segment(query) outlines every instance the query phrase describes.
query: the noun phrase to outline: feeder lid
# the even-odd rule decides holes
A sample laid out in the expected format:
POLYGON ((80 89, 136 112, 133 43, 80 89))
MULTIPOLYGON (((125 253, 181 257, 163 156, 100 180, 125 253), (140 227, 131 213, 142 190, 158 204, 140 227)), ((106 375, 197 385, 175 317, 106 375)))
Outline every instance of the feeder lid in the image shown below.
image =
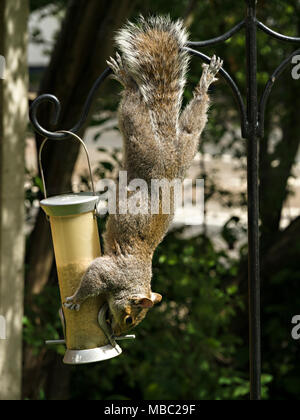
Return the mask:
POLYGON ((92 193, 81 193, 75 194, 67 194, 50 197, 45 199, 40 202, 40 204, 43 209, 48 216, 67 216, 80 214, 89 212, 94 210, 99 200, 99 196, 92 193))

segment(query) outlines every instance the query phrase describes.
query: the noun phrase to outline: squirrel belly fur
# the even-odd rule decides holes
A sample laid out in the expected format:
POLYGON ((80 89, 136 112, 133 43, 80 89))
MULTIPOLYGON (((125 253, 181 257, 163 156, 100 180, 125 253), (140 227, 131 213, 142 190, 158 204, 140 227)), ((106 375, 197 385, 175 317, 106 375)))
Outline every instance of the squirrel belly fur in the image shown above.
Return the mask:
MULTIPOLYGON (((183 91, 185 85, 189 59, 188 54, 183 48, 189 40, 182 21, 172 22, 169 17, 152 17, 148 19, 140 17, 137 23, 129 23, 120 30, 115 38, 117 47, 121 54, 117 54, 107 62, 113 72, 113 77, 123 85, 122 98, 119 107, 119 127, 123 136, 124 146, 123 170, 127 171, 128 183, 135 179, 142 179, 150 186, 152 180, 165 180, 183 179, 197 151, 200 137, 207 121, 207 113, 209 105, 208 89, 222 65, 222 61, 214 56, 209 65, 203 65, 203 72, 190 103, 181 111, 183 91)), ((151 291, 152 261, 154 251, 165 236, 174 215, 174 205, 169 214, 164 214, 160 204, 158 214, 120 214, 117 207, 117 213, 109 215, 104 237, 105 253, 91 264, 81 281, 79 288, 73 296, 66 299, 65 307, 72 310, 79 310, 82 303, 90 297, 104 295, 108 303, 112 329, 115 335, 120 335, 139 323, 145 316, 148 310, 162 299, 161 295, 151 291)))

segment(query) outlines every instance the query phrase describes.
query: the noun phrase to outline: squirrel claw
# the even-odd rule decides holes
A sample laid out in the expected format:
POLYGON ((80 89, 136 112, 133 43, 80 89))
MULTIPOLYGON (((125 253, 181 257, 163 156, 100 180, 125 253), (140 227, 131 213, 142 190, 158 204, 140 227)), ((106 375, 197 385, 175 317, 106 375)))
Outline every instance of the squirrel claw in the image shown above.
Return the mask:
POLYGON ((113 70, 113 72, 117 74, 119 71, 119 66, 115 59, 113 57, 109 57, 111 58, 105 62, 109 65, 108 66, 113 70))
POLYGON ((116 54, 115 58, 111 57, 106 62, 111 69, 112 69, 116 76, 124 76, 125 74, 125 70, 122 58, 119 53, 116 53, 116 54))
POLYGON ((211 62, 208 68, 208 72, 214 76, 217 74, 223 65, 223 61, 219 56, 217 59, 216 55, 214 55, 211 60, 211 62))
POLYGON ((124 67, 123 66, 122 58, 118 52, 116 52, 116 60, 120 67, 124 67))
POLYGON ((77 311, 77 313, 80 309, 81 304, 75 303, 74 304, 73 297, 67 297, 66 300, 66 302, 62 305, 66 308, 70 310, 77 311))

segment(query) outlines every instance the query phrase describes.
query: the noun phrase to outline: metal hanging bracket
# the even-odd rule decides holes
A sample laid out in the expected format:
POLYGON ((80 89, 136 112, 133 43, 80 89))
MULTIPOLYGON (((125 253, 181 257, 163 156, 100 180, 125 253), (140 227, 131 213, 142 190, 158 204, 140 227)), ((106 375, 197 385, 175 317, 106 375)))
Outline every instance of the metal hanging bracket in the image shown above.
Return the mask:
MULTIPOLYGON (((95 188, 92 173, 90 160, 89 153, 85 144, 83 140, 76 134, 72 132, 64 130, 62 130, 55 133, 59 133, 68 134, 68 138, 72 137, 79 141, 83 147, 87 158, 88 165, 93 195, 96 196, 95 188)), ((44 194, 45 199, 48 198, 47 193, 45 179, 42 162, 42 153, 45 145, 48 140, 53 138, 46 137, 43 141, 40 147, 38 161, 39 159, 39 166, 43 184, 44 194)), ((54 140, 59 140, 56 138, 54 138, 54 140)))

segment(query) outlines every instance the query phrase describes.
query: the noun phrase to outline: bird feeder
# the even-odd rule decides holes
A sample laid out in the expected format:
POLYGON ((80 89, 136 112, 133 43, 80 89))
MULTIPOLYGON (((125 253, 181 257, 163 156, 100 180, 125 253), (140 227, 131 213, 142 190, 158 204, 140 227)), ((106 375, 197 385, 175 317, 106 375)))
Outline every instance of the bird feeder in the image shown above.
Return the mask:
MULTIPOLYGON (((50 223, 62 303, 66 302, 66 298, 73 295, 77 289, 85 272, 94 259, 101 255, 101 250, 96 215, 96 209, 98 198, 95 192, 88 152, 84 143, 78 136, 70 132, 63 132, 71 135, 81 142, 85 150, 88 162, 92 185, 93 193, 66 194, 52 197, 47 197, 45 182, 41 159, 43 147, 48 139, 45 139, 41 146, 39 154, 39 162, 44 189, 45 199, 39 203, 46 214, 50 223)), ((80 364, 96 362, 112 358, 118 356, 122 351, 107 330, 100 327, 102 318, 102 325, 105 324, 104 314, 106 308, 103 297, 99 296, 85 301, 78 312, 62 307, 60 314, 63 325, 65 340, 56 342, 48 342, 48 344, 57 344, 64 341, 67 348, 63 361, 67 364, 80 364)))

